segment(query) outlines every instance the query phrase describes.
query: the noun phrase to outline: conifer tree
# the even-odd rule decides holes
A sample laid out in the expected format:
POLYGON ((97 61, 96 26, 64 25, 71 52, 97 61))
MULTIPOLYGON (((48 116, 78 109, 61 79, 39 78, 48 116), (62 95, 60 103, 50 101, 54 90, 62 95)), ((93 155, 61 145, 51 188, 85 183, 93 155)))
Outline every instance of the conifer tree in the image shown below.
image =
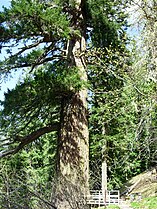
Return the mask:
MULTIPOLYGON (((0 63, 1 75, 6 75, 14 70, 27 69, 27 75, 23 82, 19 84, 12 90, 6 93, 4 102, 2 102, 3 108, 1 112, 1 129, 3 134, 7 140, 2 149, 1 157, 17 153, 28 144, 33 142, 46 133, 57 132, 57 171, 58 179, 56 191, 58 195, 56 204, 58 208, 85 208, 81 202, 80 198, 88 192, 89 187, 88 182, 89 176, 89 138, 87 116, 88 116, 87 107, 87 76, 94 84, 94 75, 92 70, 87 68, 87 62, 92 62, 92 56, 105 60, 106 53, 103 57, 94 52, 87 56, 87 50, 95 47, 103 49, 112 45, 113 48, 118 48, 123 51, 123 44, 121 41, 125 36, 125 32, 122 27, 126 24, 124 12, 125 5, 119 0, 113 2, 104 0, 99 1, 71 0, 67 1, 59 0, 50 1, 32 0, 12 0, 10 9, 4 8, 4 11, 0 13, 0 44, 2 51, 7 48, 7 56, 0 63), (89 47, 85 45, 90 42, 89 47)), ((97 84, 101 84, 101 77, 97 84)), ((107 76, 106 71, 102 76, 107 76)))

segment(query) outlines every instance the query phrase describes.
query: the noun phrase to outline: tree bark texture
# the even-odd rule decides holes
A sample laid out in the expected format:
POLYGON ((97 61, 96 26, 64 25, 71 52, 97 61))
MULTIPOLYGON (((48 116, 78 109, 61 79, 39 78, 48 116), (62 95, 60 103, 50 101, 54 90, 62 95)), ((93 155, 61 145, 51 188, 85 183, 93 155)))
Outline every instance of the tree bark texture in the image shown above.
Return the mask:
MULTIPOLYGON (((60 194, 58 206, 59 209, 69 209, 73 208, 77 209, 81 208, 85 208, 83 201, 83 195, 88 192, 89 156, 89 136, 88 132, 87 111, 87 89, 84 88, 74 94, 71 98, 67 98, 63 99, 62 104, 61 121, 61 125, 59 137, 58 158, 58 169, 60 181, 60 194)), ((75 35, 71 37, 67 44, 67 54, 68 66, 69 68, 76 67, 78 70, 81 80, 86 82, 87 80, 86 66, 85 62, 84 53, 86 48, 85 37, 85 24, 84 17, 82 12, 82 8, 85 2, 86 1, 77 0, 75 3, 75 11, 72 20, 72 27, 80 31, 82 36, 75 35)))

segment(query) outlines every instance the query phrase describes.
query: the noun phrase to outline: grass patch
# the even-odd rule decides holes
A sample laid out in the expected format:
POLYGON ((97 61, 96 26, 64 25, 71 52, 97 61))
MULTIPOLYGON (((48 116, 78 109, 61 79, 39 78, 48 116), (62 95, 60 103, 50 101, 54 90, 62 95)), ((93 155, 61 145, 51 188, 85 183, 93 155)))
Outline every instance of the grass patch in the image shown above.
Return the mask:
POLYGON ((157 197, 147 197, 149 198, 145 198, 139 202, 133 202, 131 203, 131 207, 135 208, 136 209, 156 209, 157 207, 157 197))

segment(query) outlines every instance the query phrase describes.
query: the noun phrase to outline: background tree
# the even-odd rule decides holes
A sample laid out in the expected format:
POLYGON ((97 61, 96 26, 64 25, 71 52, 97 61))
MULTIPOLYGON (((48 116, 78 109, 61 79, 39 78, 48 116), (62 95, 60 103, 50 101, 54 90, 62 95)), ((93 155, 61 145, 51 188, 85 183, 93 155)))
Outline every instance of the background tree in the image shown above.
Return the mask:
POLYGON ((105 149, 108 166, 108 176, 109 188, 120 188, 125 181, 135 175, 156 164, 155 156, 156 154, 156 140, 154 136, 156 135, 155 123, 156 107, 155 97, 156 93, 156 61, 154 58, 155 45, 150 43, 150 39, 153 44, 157 39, 153 39, 155 32, 155 28, 149 25, 155 25, 155 6, 154 2, 146 2, 141 1, 136 4, 136 9, 138 8, 138 13, 141 25, 141 39, 135 47, 131 48, 131 43, 129 50, 132 53, 125 52, 125 55, 121 54, 116 55, 115 51, 110 51, 107 57, 108 61, 104 63, 101 58, 100 71, 94 71, 95 79, 94 85, 96 86, 93 96, 95 103, 92 109, 91 120, 91 162, 93 170, 94 172, 96 163, 98 160, 99 166, 97 173, 92 172, 93 177, 99 176, 93 186, 100 189, 101 185, 101 164, 102 148, 105 144, 105 149), (99 76, 101 76, 102 80, 109 85, 98 85, 99 81, 99 76), (103 76, 103 67, 111 73, 106 76, 103 76), (150 19, 145 17, 147 13, 152 14, 150 19), (105 134, 101 135, 103 126, 105 127, 105 134), (150 31, 152 32, 149 40, 149 35, 150 31), (107 66, 106 63, 113 63, 107 66), (113 70, 117 68, 117 72, 113 70))
MULTIPOLYGON (((157 6, 155 1, 151 0, 153 1, 144 1, 146 2, 140 1, 138 3, 134 0, 134 4, 137 3, 137 7, 138 15, 137 23, 141 25, 141 31, 139 39, 139 43, 136 48, 137 48, 137 52, 140 56, 137 57, 136 65, 135 69, 139 68, 139 72, 142 72, 143 78, 143 86, 146 84, 145 88, 143 93, 148 95, 144 102, 142 99, 143 102, 143 108, 140 109, 148 109, 146 110, 148 111, 145 110, 145 120, 141 119, 141 123, 142 125, 147 124, 146 127, 147 125, 146 131, 147 135, 144 148, 145 147, 147 147, 147 154, 146 154, 141 157, 146 159, 146 155, 147 157, 147 166, 151 166, 155 165, 155 167, 157 162, 156 159, 156 145, 157 143, 155 138, 156 134, 156 124, 155 120, 156 110, 156 77, 157 63, 156 56, 157 58, 156 49, 156 39, 157 29, 156 25, 157 21, 156 14, 157 14, 156 9, 157 6)), ((143 99, 144 97, 141 98, 143 99)))

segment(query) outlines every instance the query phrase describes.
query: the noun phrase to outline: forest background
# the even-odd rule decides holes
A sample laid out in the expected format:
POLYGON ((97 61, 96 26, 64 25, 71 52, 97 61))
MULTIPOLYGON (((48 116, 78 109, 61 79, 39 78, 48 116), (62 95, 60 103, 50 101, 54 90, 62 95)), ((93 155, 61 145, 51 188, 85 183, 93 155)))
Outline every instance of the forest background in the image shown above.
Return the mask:
MULTIPOLYGON (((11 75, 24 69, 23 80, 19 81, 14 89, 8 90, 5 94, 4 101, 0 101, 2 106, 0 120, 1 132, 1 198, 1 208, 44 208, 48 207, 55 208, 58 191, 56 187, 57 177, 59 172, 63 173, 65 168, 63 146, 60 147, 58 138, 71 139, 71 136, 65 136, 64 128, 60 126, 61 132, 55 127, 69 122, 62 111, 63 106, 71 105, 71 98, 88 90, 88 112, 82 107, 82 119, 86 115, 88 121, 89 139, 89 169, 90 173, 89 182, 89 189, 101 189, 101 167, 103 162, 107 162, 108 189, 119 189, 127 180, 151 167, 156 165, 157 160, 156 155, 157 146, 156 129, 156 88, 157 62, 156 49, 157 25, 156 16, 157 6, 155 1, 140 1, 136 2, 103 0, 99 1, 88 1, 85 7, 80 4, 83 9, 79 10, 75 1, 37 1, 20 0, 12 2, 12 6, 0 13, 0 40, 1 52, 6 54, 5 58, 0 61, 1 79, 5 80, 11 75), (140 28, 138 41, 129 37, 127 31, 129 27, 128 20, 128 13, 130 7, 136 14, 136 27, 140 28), (77 45, 71 43, 84 40, 84 20, 86 24, 85 34, 86 48, 73 53, 77 45), (70 43, 74 50, 70 51, 70 43), (78 69, 82 70, 83 76, 78 69)), ((78 193, 82 193, 82 188, 78 192, 62 180, 62 184, 61 191, 64 204, 76 205, 80 201, 78 193)), ((68 161, 71 170, 66 172, 67 177, 70 181, 74 173, 71 168, 75 164, 68 161)), ((88 163, 83 159, 78 170, 88 169, 88 163)), ((87 144, 79 144, 79 155, 84 152, 87 157, 88 151, 82 151, 87 144)), ((71 160, 78 151, 73 148, 71 160)), ((82 176, 78 183, 82 185, 82 176)), ((78 185, 75 178, 74 184, 78 185)), ((82 175, 82 171, 77 174, 82 175)))

